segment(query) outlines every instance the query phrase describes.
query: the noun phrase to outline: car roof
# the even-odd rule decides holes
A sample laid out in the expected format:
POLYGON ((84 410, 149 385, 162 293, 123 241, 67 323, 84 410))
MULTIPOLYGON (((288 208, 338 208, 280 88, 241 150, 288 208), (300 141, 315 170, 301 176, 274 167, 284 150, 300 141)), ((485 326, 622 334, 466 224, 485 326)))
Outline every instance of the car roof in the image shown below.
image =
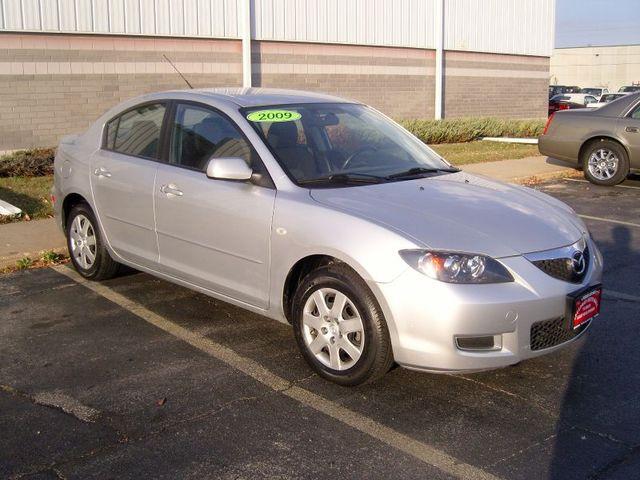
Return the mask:
POLYGON ((618 117, 624 114, 628 110, 630 106, 635 105, 640 99, 640 92, 636 93, 632 93, 625 95, 618 99, 612 102, 606 104, 598 109, 599 113, 604 116, 618 117))
POLYGON ((281 105, 303 103, 355 103, 355 102, 334 96, 320 93, 285 89, 261 88, 198 88, 198 89, 170 91, 165 93, 176 93, 178 92, 183 94, 192 93, 196 95, 208 97, 212 99, 232 102, 240 107, 248 107, 268 105, 281 105))

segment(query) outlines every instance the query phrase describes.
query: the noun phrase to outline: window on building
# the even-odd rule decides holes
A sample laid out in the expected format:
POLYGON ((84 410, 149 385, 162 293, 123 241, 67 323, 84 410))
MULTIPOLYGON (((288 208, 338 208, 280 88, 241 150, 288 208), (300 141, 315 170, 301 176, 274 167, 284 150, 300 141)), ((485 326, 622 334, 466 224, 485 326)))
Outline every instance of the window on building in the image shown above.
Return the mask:
POLYGON ((115 151, 120 153, 148 158, 158 158, 160 133, 166 108, 164 104, 150 104, 136 108, 125 113, 117 119, 110 122, 107 127, 107 148, 111 148, 115 151))

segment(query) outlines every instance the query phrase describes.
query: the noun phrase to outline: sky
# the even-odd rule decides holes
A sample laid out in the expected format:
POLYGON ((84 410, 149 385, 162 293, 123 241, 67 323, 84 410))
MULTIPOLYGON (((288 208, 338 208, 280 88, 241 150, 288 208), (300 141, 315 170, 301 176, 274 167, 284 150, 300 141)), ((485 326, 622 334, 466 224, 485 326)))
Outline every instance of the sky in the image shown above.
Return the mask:
POLYGON ((555 48, 560 47, 640 44, 640 0, 556 0, 556 21, 555 48))

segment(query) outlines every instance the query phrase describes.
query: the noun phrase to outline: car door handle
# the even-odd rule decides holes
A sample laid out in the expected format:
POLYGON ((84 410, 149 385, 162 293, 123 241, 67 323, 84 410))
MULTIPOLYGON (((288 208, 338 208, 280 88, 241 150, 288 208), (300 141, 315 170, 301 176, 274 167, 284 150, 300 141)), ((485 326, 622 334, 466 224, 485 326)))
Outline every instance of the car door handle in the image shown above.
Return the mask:
POLYGON ((625 129, 626 132, 633 133, 638 133, 639 129, 638 127, 631 126, 627 126, 625 129))
POLYGON ((183 192, 174 184, 172 183, 170 184, 166 184, 161 186, 160 189, 161 192, 168 196, 183 196, 183 192))
POLYGON ((93 173, 94 173, 95 176, 109 178, 111 177, 111 173, 104 167, 98 167, 100 168, 96 168, 93 173))

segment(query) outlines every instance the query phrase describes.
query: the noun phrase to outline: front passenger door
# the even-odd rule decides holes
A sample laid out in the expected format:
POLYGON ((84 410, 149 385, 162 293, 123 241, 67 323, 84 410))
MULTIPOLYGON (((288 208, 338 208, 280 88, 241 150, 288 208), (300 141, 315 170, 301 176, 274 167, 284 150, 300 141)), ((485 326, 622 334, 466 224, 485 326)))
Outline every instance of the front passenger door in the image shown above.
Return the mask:
POLYGON ((207 289, 261 308, 268 306, 271 221, 276 193, 266 171, 252 146, 230 119, 210 107, 191 103, 176 103, 169 131, 169 164, 158 165, 155 194, 156 202, 156 228, 159 246, 159 262, 163 272, 207 289), (255 172, 261 173, 260 181, 244 182, 209 179, 205 173, 207 160, 212 157, 232 157, 244 158, 255 172))

